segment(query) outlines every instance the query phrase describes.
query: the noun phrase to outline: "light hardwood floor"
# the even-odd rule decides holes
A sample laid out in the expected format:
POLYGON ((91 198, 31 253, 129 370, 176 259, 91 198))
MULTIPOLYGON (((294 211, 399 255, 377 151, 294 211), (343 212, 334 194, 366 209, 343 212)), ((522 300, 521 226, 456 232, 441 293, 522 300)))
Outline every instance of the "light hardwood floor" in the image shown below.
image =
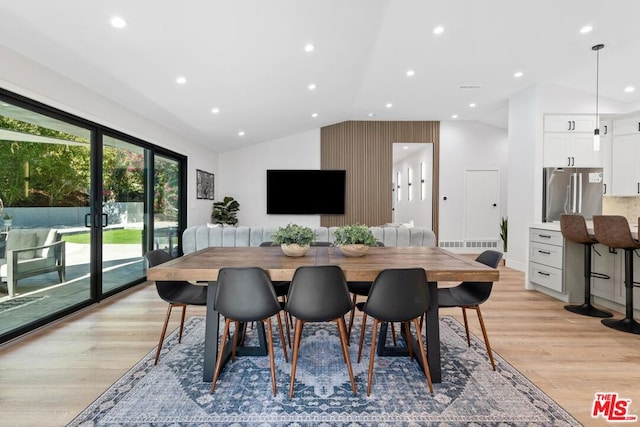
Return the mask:
MULTIPOLYGON (((0 426, 64 426, 156 345, 167 305, 158 298, 153 284, 148 283, 114 298, 0 348, 0 426)), ((640 337, 611 330, 601 325, 599 320, 573 314, 564 310, 561 302, 533 291, 524 290, 524 274, 501 266, 501 280, 495 286, 490 300, 481 307, 494 350, 565 408, 585 426, 607 426, 602 418, 592 420, 590 413, 595 392, 618 392, 621 398, 632 399, 631 412, 640 415, 640 337)), ((471 311, 470 324, 474 333, 480 336, 477 319, 471 311)), ((187 315, 204 315, 204 309, 190 307, 187 315)), ((442 314, 452 314, 461 320, 460 309, 446 309, 442 314)), ((176 329, 179 316, 175 313, 170 329, 176 329)))

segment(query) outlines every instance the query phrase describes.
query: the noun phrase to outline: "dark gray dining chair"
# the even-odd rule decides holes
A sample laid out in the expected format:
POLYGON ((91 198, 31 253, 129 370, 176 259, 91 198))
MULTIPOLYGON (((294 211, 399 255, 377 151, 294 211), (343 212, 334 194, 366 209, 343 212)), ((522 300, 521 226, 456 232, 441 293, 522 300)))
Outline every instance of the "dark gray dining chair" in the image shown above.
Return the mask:
MULTIPOLYGON (((490 296, 494 282, 463 282, 456 286, 448 288, 438 288, 438 297, 439 307, 460 307, 462 310, 468 345, 470 347, 470 336, 466 312, 466 309, 472 309, 476 311, 478 317, 487 351, 493 370, 496 370, 494 360, 485 325, 481 314, 480 305, 486 301, 490 296)), ((497 268, 503 255, 500 251, 487 250, 480 254, 476 259, 476 261, 493 268, 497 268)))
MULTIPOLYGON (((179 334, 179 343, 181 342, 187 305, 206 306, 208 286, 195 285, 189 282, 183 281, 156 281, 155 283, 158 295, 165 301, 169 303, 158 345, 154 362, 154 366, 158 363, 169 320, 173 307, 181 307, 182 311, 179 334)), ((170 254, 162 250, 154 250, 147 252, 144 256, 148 269, 166 262, 173 258, 170 254)))
POLYGON ((357 393, 352 367, 348 350, 348 342, 344 315, 351 310, 352 305, 343 271, 337 266, 310 266, 298 267, 295 271, 287 298, 286 309, 296 320, 295 326, 289 398, 293 397, 296 370, 303 327, 306 322, 326 322, 331 321, 337 324, 343 356, 347 366, 353 393, 357 393))
POLYGON ((403 325, 409 351, 409 355, 413 360, 413 354, 410 329, 410 323, 414 324, 423 367, 430 393, 434 394, 429 367, 426 357, 419 319, 430 308, 431 302, 425 270, 421 268, 411 268, 409 269, 389 269, 381 271, 372 284, 367 300, 362 309, 363 317, 358 354, 358 362, 363 348, 367 315, 374 319, 372 334, 368 378, 367 395, 370 395, 372 383, 378 325, 382 322, 390 323, 399 322, 403 325))
POLYGON ((213 394, 221 369, 224 350, 231 322, 235 323, 235 332, 233 336, 232 353, 232 360, 235 360, 235 352, 241 323, 257 321, 266 323, 267 341, 270 363, 273 395, 277 394, 274 354, 271 320, 271 316, 277 315, 279 329, 285 360, 288 360, 285 340, 279 313, 282 308, 269 277, 263 269, 256 267, 221 268, 218 275, 215 303, 215 310, 225 317, 225 323, 211 388, 213 394))

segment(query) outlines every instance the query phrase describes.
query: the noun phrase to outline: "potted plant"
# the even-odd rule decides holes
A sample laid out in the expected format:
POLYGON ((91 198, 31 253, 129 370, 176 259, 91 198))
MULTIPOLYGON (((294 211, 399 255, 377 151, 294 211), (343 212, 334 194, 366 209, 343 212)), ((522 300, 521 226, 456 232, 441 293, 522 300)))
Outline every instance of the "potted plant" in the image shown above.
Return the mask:
POLYGON ((8 231, 12 224, 12 220, 13 216, 7 212, 4 212, 3 219, 3 224, 6 230, 8 231))
POLYGON ((508 219, 504 217, 501 218, 500 227, 500 236, 502 240, 503 244, 503 253, 507 254, 508 226, 508 219))
POLYGON ((280 245, 283 252, 288 256, 304 256, 308 250, 310 245, 316 238, 316 234, 311 228, 294 224, 289 224, 285 227, 279 227, 272 235, 272 240, 274 244, 280 245))
POLYGON ((365 225, 352 225, 342 226, 335 230, 334 235, 334 244, 339 247, 345 256, 361 256, 365 254, 370 246, 377 246, 377 241, 370 229, 365 225))
POLYGON ((225 196, 223 200, 218 202, 213 202, 213 208, 211 218, 213 223, 217 224, 236 225, 238 221, 237 217, 237 213, 239 210, 239 203, 233 197, 229 196, 225 196))

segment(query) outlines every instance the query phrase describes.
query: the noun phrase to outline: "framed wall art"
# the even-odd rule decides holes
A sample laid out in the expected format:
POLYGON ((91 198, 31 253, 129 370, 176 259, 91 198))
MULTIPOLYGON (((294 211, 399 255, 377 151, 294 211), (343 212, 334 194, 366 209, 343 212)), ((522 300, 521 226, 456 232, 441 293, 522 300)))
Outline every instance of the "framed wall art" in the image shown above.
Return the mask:
POLYGON ((205 199, 214 200, 215 197, 214 192, 214 181, 215 175, 201 170, 196 170, 197 178, 197 199, 205 199))

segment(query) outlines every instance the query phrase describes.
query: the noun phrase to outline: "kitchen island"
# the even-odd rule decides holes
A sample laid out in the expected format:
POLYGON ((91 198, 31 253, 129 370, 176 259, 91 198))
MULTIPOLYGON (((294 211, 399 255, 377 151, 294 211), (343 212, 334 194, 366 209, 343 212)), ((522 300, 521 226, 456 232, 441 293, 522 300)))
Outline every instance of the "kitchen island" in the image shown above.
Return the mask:
MULTIPOLYGON (((525 280, 526 288, 535 290, 566 302, 574 304, 584 302, 584 253, 583 245, 565 240, 562 236, 559 221, 549 223, 532 223, 529 227, 529 266, 525 280)), ((608 275, 609 279, 592 277, 591 290, 594 304, 622 313, 625 309, 624 264, 624 254, 621 250, 616 251, 602 244, 595 244, 593 248, 591 271, 608 275)), ((634 277, 637 282, 640 277, 640 255, 635 251, 634 258, 634 277)), ((640 301, 640 288, 634 288, 634 301, 640 301)), ((637 238, 638 224, 630 224, 633 236, 637 238)), ((593 223, 587 220, 587 229, 593 234, 593 223)), ((635 316, 640 318, 640 310, 635 310, 635 316)))

